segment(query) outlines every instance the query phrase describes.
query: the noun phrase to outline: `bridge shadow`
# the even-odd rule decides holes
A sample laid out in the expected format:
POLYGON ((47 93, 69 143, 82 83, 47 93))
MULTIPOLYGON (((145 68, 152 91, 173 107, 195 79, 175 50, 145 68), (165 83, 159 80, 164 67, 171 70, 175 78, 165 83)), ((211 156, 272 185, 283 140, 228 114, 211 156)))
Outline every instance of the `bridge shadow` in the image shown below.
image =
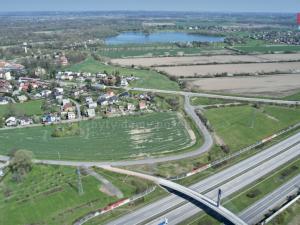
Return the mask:
POLYGON ((234 225, 233 223, 218 213, 211 209, 207 206, 186 195, 170 188, 162 185, 161 186, 169 192, 174 194, 184 199, 193 204, 197 207, 201 209, 206 213, 216 219, 221 223, 225 224, 226 225, 234 225))

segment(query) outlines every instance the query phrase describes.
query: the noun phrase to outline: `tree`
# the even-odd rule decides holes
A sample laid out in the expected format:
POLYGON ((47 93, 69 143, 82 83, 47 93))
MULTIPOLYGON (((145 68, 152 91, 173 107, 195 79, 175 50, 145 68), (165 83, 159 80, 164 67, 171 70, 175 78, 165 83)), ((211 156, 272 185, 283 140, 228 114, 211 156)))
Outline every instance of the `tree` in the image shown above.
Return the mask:
POLYGON ((13 175, 13 180, 17 182, 21 182, 24 177, 27 174, 31 171, 32 167, 32 160, 33 156, 32 152, 25 150, 19 150, 15 152, 14 153, 9 164, 9 168, 13 175))

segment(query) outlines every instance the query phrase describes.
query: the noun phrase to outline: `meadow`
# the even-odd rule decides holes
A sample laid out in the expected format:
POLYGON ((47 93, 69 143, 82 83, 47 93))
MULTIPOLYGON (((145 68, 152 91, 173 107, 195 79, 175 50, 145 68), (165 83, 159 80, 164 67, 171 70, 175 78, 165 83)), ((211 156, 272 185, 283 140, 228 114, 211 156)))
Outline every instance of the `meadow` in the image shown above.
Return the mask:
POLYGON ((6 105, 0 105, 0 117, 2 117, 6 115, 10 111, 12 111, 29 116, 34 115, 41 115, 43 112, 41 108, 42 102, 42 100, 38 100, 34 101, 31 101, 23 103, 10 104, 6 105))
POLYGON ((272 135, 280 130, 285 128, 300 121, 300 109, 282 107, 278 106, 262 106, 258 109, 250 106, 239 106, 235 107, 217 108, 206 110, 205 115, 215 131, 224 141, 232 151, 237 151, 244 147, 249 146, 254 143, 272 135))
MULTIPOLYGON (((21 224, 47 224, 51 225, 62 224, 71 224, 77 219, 85 214, 108 205, 118 200, 117 197, 110 196, 100 191, 101 183, 93 177, 88 175, 82 174, 83 195, 79 195, 78 191, 77 178, 75 172, 76 168, 71 167, 49 166, 34 165, 32 170, 24 179, 21 183, 17 183, 12 180, 12 174, 10 173, 4 178, 0 185, 0 224, 10 225, 21 224)), ((117 186, 123 193, 125 198, 133 195, 141 190, 147 188, 147 183, 141 183, 138 179, 131 177, 126 177, 122 175, 115 174, 97 169, 97 172, 117 186)))
POLYGON ((178 117, 176 113, 168 112, 170 113, 150 113, 139 116, 117 117, 113 118, 84 121, 79 123, 80 133, 78 136, 52 137, 53 131, 56 127, 55 125, 26 128, 21 128, 5 130, 0 130, 0 140, 1 144, 0 149, 0 154, 7 154, 14 149, 26 149, 32 151, 36 158, 53 159, 86 160, 115 160, 144 157, 157 154, 168 153, 179 151, 189 146, 192 141, 190 135, 186 129, 183 120, 178 117))
POLYGON ((106 72, 110 73, 118 71, 120 72, 120 75, 126 75, 128 76, 133 75, 139 78, 137 81, 132 82, 131 86, 135 87, 146 88, 160 89, 169 90, 179 90, 179 86, 176 82, 172 81, 166 76, 154 71, 148 70, 141 70, 135 69, 125 68, 114 66, 104 64, 91 58, 87 58, 84 62, 66 68, 66 70, 74 71, 83 72, 97 73, 106 71, 106 72))

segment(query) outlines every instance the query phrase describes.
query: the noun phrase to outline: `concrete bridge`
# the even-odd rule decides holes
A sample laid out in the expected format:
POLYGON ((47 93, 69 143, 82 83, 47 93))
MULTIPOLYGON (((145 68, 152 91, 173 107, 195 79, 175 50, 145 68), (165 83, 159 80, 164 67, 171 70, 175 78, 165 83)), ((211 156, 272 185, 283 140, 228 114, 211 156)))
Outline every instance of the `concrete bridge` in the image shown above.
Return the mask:
POLYGON ((151 181, 164 188, 170 192, 180 196, 180 197, 184 198, 202 209, 207 213, 221 221, 226 224, 241 225, 248 225, 237 216, 222 206, 217 204, 217 203, 205 196, 199 193, 188 188, 168 180, 140 173, 109 166, 99 166, 103 169, 118 173, 137 177, 151 181))

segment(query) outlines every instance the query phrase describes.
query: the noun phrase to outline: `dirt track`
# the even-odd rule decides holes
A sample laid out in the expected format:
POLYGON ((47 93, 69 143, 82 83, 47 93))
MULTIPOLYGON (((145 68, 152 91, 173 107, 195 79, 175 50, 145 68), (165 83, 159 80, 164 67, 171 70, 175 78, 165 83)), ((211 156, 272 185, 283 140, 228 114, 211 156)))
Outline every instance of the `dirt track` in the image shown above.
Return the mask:
POLYGON ((285 74, 283 75, 273 75, 250 77, 236 77, 214 78, 201 78, 194 80, 189 80, 187 86, 191 88, 204 91, 211 91, 223 93, 234 94, 243 94, 257 96, 269 96, 273 97, 276 96, 280 97, 289 95, 299 91, 300 89, 300 74, 285 74))

